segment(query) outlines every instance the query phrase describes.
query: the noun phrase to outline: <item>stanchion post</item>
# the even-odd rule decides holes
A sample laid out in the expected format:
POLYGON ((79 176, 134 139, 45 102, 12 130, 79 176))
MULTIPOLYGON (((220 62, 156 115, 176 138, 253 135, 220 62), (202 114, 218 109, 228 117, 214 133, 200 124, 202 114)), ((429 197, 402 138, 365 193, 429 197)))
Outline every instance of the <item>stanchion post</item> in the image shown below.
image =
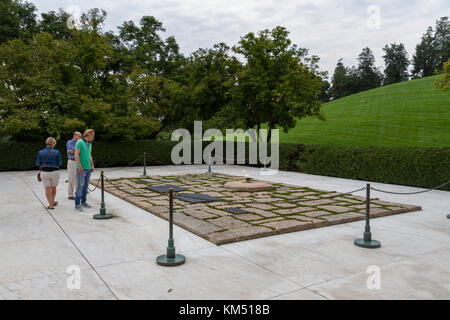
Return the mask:
POLYGON ((169 190, 169 235, 167 251, 165 255, 161 255, 157 257, 157 264, 163 266, 168 266, 166 267, 182 265, 185 261, 185 256, 178 254, 176 254, 176 250, 174 245, 173 230, 173 190, 171 187, 169 190))
POLYGON ((354 242, 355 245, 359 247, 365 248, 369 248, 373 249, 382 247, 380 242, 376 240, 372 240, 372 237, 370 227, 370 188, 371 190, 370 184, 367 184, 366 189, 366 220, 365 231, 362 239, 356 239, 354 242))
POLYGON ((93 216, 94 219, 98 220, 102 220, 109 219, 113 217, 111 214, 107 214, 106 209, 104 198, 104 172, 102 169, 101 174, 101 202, 100 213, 93 216))
POLYGON ((207 173, 210 174, 212 173, 211 162, 211 156, 209 156, 208 166, 208 170, 207 173))
POLYGON ((144 151, 144 156, 143 163, 144 167, 143 168, 143 174, 140 176, 145 177, 147 176, 146 167, 146 154, 144 151))

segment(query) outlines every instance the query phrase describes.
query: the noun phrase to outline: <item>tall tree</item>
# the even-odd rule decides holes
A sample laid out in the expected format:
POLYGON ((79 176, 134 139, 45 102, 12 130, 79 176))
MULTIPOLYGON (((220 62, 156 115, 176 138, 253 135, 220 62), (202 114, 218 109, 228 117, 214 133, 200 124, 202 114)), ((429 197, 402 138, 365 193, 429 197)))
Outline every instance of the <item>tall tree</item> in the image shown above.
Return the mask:
POLYGON ((63 10, 61 8, 58 12, 52 11, 47 12, 41 14, 41 19, 38 27, 40 32, 46 32, 52 35, 56 39, 70 39, 71 35, 71 30, 67 27, 67 22, 70 17, 70 15, 63 10))
POLYGON ((341 59, 343 58, 339 59, 335 68, 334 73, 332 77, 331 90, 331 94, 334 99, 338 99, 343 97, 347 95, 346 80, 347 82, 347 70, 342 61, 344 59, 341 59))
POLYGON ((418 78, 433 75, 437 71, 442 71, 443 64, 450 58, 450 25, 449 18, 445 16, 436 21, 434 31, 431 26, 427 29, 426 33, 422 36, 421 41, 416 47, 416 51, 413 57, 413 69, 412 73, 414 78, 418 78))
POLYGON ((358 58, 359 87, 359 91, 363 91, 379 87, 382 82, 382 75, 378 70, 375 65, 375 58, 373 53, 370 48, 367 47, 363 49, 358 58))
POLYGON ((36 32, 37 31, 36 8, 31 2, 24 2, 21 0, 2 0, 0 3, 0 44, 10 40, 19 38, 24 39, 31 39, 36 32))
POLYGON ((435 70, 441 71, 443 66, 448 60, 450 57, 450 26, 449 17, 445 16, 436 21, 435 29, 434 42, 434 47, 436 55, 436 63, 435 70))
POLYGON ((185 110, 180 110, 179 115, 185 121, 189 123, 184 123, 189 128, 195 119, 200 120, 207 120, 214 116, 219 110, 230 103, 231 99, 229 91, 234 82, 234 78, 236 73, 241 70, 241 64, 236 57, 231 56, 230 48, 224 43, 215 44, 212 49, 200 49, 191 54, 185 66, 183 71, 186 77, 185 81, 186 89, 189 96, 187 100, 187 106, 179 106, 185 110))
POLYGON ((293 45, 288 37, 289 33, 284 27, 277 27, 272 30, 261 31, 257 34, 249 33, 241 38, 238 44, 233 49, 236 53, 242 55, 246 63, 243 69, 237 75, 237 84, 234 94, 239 99, 240 111, 245 115, 242 119, 247 119, 248 128, 256 125, 259 129, 263 123, 267 123, 270 130, 280 125, 285 131, 295 127, 297 118, 302 118, 306 116, 312 116, 321 117, 321 103, 318 99, 322 86, 322 79, 316 72, 309 67, 310 61, 306 60, 307 50, 293 45))
POLYGON ((123 65, 126 71, 130 72, 136 64, 147 70, 148 74, 162 75, 170 77, 174 75, 184 61, 184 57, 180 54, 178 45, 173 37, 169 37, 165 41, 161 38, 160 33, 165 31, 161 22, 152 16, 143 16, 138 27, 133 21, 124 22, 119 28, 120 34, 120 39, 123 45, 124 51, 123 57, 125 58, 123 65))
POLYGON ((388 85, 391 84, 408 80, 408 71, 409 61, 407 51, 402 43, 398 44, 394 43, 389 46, 387 45, 383 48, 384 54, 383 58, 385 62, 384 79, 384 84, 388 85))

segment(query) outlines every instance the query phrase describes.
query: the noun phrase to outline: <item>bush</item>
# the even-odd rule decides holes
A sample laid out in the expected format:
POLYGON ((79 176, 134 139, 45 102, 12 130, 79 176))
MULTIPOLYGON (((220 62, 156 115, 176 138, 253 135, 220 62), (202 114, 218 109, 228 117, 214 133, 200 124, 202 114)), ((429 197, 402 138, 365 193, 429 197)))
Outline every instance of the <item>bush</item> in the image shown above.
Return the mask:
MULTIPOLYGON (((450 156, 450 148, 389 147, 350 147, 315 145, 304 145, 282 144, 280 148, 280 166, 282 170, 298 171, 303 173, 352 179, 421 187, 430 188, 437 186, 449 180, 450 156)), ((446 185, 442 190, 450 190, 450 185, 446 185)))
MULTIPOLYGON (((450 148, 386 147, 350 147, 315 145, 280 144, 280 169, 318 175, 412 186, 430 188, 437 186, 449 180, 450 156, 450 148)), ((93 151, 96 167, 116 167, 127 166, 145 152, 147 153, 147 165, 158 165, 171 164, 171 150, 178 142, 154 140, 150 141, 120 142, 95 142, 93 151)), ((0 171, 23 170, 35 169, 36 152, 44 147, 42 143, 0 143, 0 171)), ((65 146, 61 143, 57 147, 63 155, 63 168, 66 164, 65 146)), ((144 161, 141 157, 134 165, 142 166, 144 161)), ((450 185, 446 185, 442 190, 450 190, 450 185)), ((237 151, 235 146, 235 159, 237 151)))

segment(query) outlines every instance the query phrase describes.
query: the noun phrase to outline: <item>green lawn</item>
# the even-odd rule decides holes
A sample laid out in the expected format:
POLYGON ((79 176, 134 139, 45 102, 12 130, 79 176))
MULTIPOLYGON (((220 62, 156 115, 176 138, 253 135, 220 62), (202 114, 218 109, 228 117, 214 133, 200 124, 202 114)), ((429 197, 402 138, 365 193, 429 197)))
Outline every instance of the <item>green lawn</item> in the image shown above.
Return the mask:
POLYGON ((406 146, 450 146, 450 93, 435 89, 433 81, 437 77, 434 76, 387 86, 363 92, 324 104, 323 109, 327 118, 326 122, 310 118, 298 121, 297 126, 286 133, 280 133, 280 142, 286 142, 308 144, 349 145, 406 146))

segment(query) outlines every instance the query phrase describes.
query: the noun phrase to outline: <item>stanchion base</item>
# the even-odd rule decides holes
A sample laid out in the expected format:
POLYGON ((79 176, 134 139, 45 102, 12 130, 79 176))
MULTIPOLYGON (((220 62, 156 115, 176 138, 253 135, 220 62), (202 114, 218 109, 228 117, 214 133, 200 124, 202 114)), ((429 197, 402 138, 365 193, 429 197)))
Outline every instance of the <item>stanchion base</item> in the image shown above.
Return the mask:
POLYGON ((184 264, 186 259, 185 258, 183 255, 176 254, 175 257, 176 258, 168 258, 167 255, 162 255, 157 257, 157 264, 163 266, 171 267, 172 266, 178 266, 184 264))
POLYGON ((354 242, 355 245, 359 247, 373 249, 382 247, 380 242, 376 240, 366 241, 363 239, 356 239, 354 242))
POLYGON ((102 220, 109 219, 113 218, 113 215, 109 214, 95 214, 97 215, 93 215, 93 219, 98 220, 102 220))

